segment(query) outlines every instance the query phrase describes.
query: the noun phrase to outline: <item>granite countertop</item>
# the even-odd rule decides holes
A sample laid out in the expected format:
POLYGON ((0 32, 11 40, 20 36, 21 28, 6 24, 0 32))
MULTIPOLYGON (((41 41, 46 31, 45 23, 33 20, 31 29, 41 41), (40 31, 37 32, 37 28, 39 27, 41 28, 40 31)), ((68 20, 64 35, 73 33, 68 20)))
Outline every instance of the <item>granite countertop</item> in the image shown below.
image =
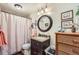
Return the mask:
POLYGON ((49 37, 32 37, 33 40, 37 40, 38 41, 43 42, 49 39, 49 37))

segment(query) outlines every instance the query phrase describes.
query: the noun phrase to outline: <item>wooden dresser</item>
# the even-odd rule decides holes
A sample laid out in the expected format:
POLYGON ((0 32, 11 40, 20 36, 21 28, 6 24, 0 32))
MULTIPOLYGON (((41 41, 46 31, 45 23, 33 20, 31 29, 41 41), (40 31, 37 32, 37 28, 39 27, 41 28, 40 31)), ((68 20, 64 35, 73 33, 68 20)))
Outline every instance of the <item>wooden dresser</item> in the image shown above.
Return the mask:
POLYGON ((79 55, 79 33, 75 33, 67 32, 69 33, 65 32, 57 32, 56 35, 56 54, 59 55, 79 55))

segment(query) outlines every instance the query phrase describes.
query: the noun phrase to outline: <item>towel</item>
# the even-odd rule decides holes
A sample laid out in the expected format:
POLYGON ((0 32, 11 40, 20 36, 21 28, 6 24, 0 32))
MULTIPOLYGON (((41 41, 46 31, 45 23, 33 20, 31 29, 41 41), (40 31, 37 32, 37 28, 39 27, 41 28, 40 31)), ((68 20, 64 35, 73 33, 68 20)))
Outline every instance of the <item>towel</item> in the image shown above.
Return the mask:
POLYGON ((4 32, 2 31, 0 31, 0 47, 7 44, 7 42, 5 38, 4 32))

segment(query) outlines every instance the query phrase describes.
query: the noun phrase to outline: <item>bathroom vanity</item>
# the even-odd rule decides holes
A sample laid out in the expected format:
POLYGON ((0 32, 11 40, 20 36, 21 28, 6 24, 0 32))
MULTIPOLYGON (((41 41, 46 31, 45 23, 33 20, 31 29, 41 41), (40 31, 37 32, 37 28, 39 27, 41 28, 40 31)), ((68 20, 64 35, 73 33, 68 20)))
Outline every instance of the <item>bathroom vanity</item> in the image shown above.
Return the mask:
POLYGON ((50 39, 47 37, 32 37, 31 42, 31 54, 34 55, 44 55, 45 54, 44 50, 50 45, 50 39))
POLYGON ((59 55, 79 55, 79 33, 65 32, 59 32, 57 33, 56 34, 56 54, 59 55))

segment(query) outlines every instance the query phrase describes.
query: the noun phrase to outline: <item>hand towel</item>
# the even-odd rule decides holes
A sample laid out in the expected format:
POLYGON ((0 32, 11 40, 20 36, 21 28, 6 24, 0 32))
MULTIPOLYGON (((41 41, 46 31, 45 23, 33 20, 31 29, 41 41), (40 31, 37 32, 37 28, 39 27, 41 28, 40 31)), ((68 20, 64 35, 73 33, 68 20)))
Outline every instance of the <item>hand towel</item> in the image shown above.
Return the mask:
POLYGON ((6 45, 7 43, 6 39, 5 38, 4 32, 2 31, 0 31, 0 46, 6 45))

